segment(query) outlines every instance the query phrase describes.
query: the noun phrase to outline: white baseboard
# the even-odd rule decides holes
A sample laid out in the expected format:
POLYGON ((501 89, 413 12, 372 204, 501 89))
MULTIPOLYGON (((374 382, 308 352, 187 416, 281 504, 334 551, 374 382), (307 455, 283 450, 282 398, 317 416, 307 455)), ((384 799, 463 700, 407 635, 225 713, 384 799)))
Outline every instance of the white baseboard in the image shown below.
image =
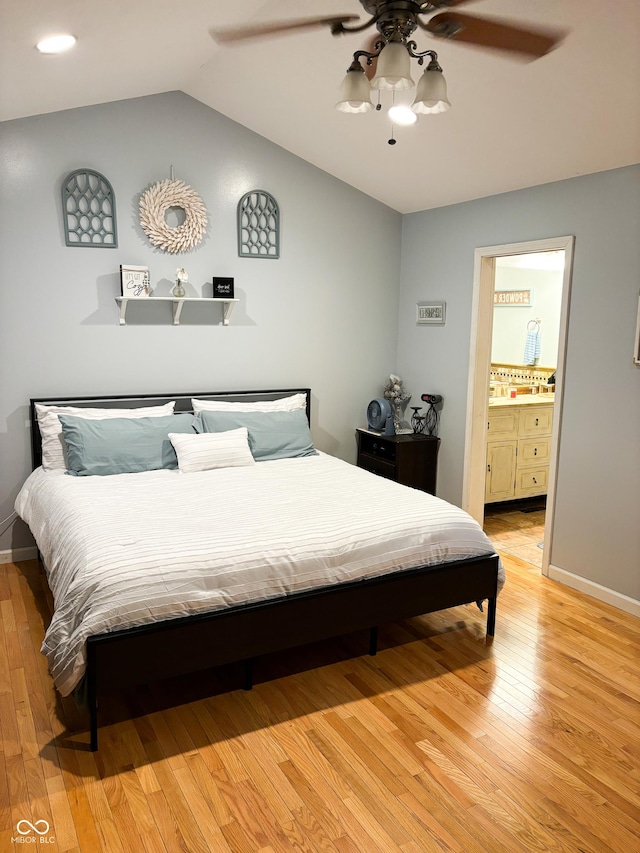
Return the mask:
POLYGON ((605 587, 599 584, 552 565, 550 565, 548 577, 581 592, 585 593, 598 600, 616 607, 632 615, 640 617, 640 601, 605 587))
POLYGON ((27 547, 11 550, 0 551, 0 564, 6 564, 12 562, 16 562, 35 559, 37 558, 37 550, 36 546, 27 547))

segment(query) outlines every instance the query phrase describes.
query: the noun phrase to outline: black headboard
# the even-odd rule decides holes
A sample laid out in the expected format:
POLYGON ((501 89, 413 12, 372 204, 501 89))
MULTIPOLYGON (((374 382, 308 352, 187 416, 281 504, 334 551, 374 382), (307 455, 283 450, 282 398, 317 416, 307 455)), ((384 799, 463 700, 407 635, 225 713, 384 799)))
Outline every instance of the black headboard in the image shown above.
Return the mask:
POLYGON ((160 405, 175 400, 175 413, 192 412, 191 398, 237 402, 269 401, 302 393, 306 394, 306 414, 310 423, 310 414, 311 392, 309 388, 294 388, 289 389, 246 391, 200 392, 159 395, 133 395, 74 397, 53 397, 31 398, 30 403, 30 413, 33 469, 42 463, 41 437, 36 415, 35 404, 70 406, 78 407, 121 408, 135 408, 160 405))

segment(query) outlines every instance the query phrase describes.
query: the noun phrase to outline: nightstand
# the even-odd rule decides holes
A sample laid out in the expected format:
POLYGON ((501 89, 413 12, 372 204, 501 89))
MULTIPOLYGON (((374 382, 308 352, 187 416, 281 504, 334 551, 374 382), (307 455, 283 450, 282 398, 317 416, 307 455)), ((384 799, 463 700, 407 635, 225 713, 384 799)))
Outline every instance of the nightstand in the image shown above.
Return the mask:
POLYGON ((358 451, 357 458, 357 466, 402 484, 434 494, 436 489, 437 465, 437 457, 439 445, 439 438, 432 436, 409 434, 386 436, 358 427, 356 433, 358 451))

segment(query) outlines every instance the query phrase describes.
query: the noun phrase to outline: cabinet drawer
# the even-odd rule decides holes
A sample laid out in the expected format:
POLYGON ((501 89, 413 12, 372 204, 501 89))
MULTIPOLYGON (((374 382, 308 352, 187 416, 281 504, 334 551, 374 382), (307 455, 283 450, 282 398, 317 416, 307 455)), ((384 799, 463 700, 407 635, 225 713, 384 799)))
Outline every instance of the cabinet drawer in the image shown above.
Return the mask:
POLYGON ((377 457, 395 464, 396 456, 396 443, 377 436, 362 432, 359 435, 359 452, 368 456, 377 457))
POLYGON ((523 408, 520 414, 519 435, 523 437, 539 435, 550 435, 552 431, 553 415, 553 406, 546 407, 523 408))
POLYGON ((396 468, 395 464, 375 456, 367 454, 359 454, 358 466, 366 470, 392 480, 396 480, 396 468))
POLYGON ((518 443, 518 467, 541 466, 548 464, 550 456, 550 448, 551 440, 549 436, 538 438, 534 437, 530 438, 520 439, 518 443))
POLYGON ((522 470, 518 469, 516 476, 516 488, 515 493, 517 497, 546 494, 548 481, 548 467, 542 467, 540 468, 529 468, 522 470))
POLYGON ((517 438, 518 430, 518 409, 514 407, 512 408, 505 407, 495 411, 489 410, 488 423, 487 440, 492 441, 506 439, 517 438))

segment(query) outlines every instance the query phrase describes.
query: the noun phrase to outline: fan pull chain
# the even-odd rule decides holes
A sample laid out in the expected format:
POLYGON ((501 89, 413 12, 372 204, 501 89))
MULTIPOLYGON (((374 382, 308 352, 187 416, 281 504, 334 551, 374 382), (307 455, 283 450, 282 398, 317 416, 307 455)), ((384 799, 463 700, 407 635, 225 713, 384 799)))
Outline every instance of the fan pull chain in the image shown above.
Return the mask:
MULTIPOLYGON (((394 137, 394 125, 392 121, 391 126, 391 136, 388 140, 388 145, 395 145, 397 141, 394 137)), ((395 89, 392 93, 392 107, 395 106, 395 89)))

